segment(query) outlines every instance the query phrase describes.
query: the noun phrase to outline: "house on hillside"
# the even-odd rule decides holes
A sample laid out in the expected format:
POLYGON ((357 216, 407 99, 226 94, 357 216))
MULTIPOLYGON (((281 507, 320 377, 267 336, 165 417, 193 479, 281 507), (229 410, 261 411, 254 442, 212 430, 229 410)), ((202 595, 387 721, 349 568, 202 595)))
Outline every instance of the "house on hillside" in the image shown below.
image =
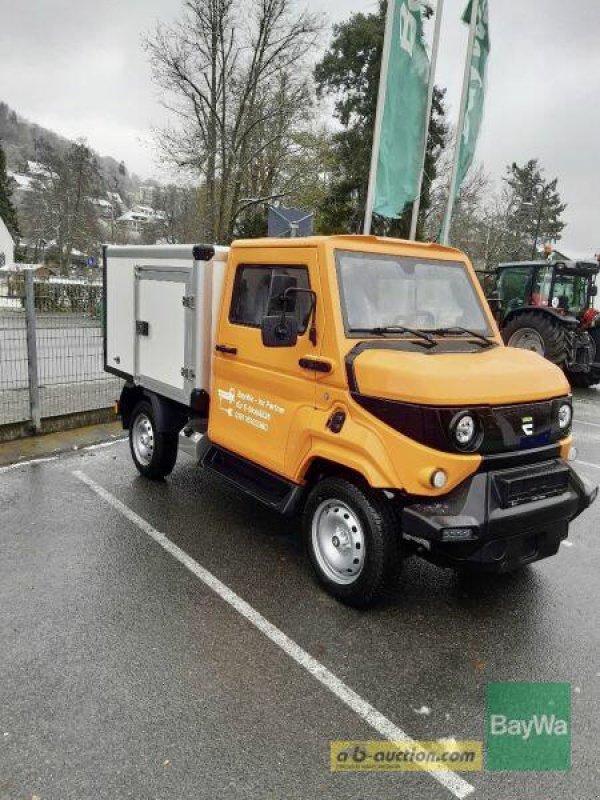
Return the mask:
POLYGON ((164 212, 156 210, 150 206, 136 205, 130 210, 118 217, 116 221, 118 225, 132 237, 139 237, 146 226, 159 223, 166 224, 166 216, 164 212))
POLYGON ((9 171, 7 176, 13 181, 13 200, 16 206, 20 206, 23 202, 28 192, 31 192, 34 180, 31 176, 9 171))
POLYGON ((14 242, 2 218, 0 216, 0 268, 7 267, 12 267, 14 263, 14 242))

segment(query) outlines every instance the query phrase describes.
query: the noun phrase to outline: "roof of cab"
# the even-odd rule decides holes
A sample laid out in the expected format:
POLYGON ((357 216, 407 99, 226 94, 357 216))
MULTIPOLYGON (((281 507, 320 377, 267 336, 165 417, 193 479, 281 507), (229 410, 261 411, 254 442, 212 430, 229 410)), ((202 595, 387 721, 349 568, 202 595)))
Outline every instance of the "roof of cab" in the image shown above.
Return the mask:
POLYGON ((420 242, 388 237, 383 237, 371 235, 349 234, 339 234, 330 236, 318 235, 308 237, 286 238, 275 238, 267 237, 255 239, 246 239, 236 240, 232 243, 232 247, 256 248, 273 247, 314 247, 328 244, 332 246, 345 243, 359 244, 366 247, 377 245, 390 245, 423 250, 432 255, 434 252, 450 254, 463 254, 458 249, 433 242, 420 242))
POLYGON ((579 271, 588 274, 597 274, 600 270, 600 263, 592 261, 585 261, 563 260, 562 259, 550 261, 519 261, 502 263, 497 266, 497 271, 522 267, 528 268, 533 267, 537 268, 552 267, 562 267, 569 271, 579 271))

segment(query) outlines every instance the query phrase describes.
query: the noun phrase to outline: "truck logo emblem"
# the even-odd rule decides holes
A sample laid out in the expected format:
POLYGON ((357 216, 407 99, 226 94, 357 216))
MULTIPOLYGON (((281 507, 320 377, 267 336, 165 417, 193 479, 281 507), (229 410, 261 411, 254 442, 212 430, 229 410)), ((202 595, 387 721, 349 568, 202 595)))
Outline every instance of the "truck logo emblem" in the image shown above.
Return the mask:
POLYGON ((523 417, 522 420, 522 426, 521 426, 523 433, 527 436, 532 436, 534 432, 534 428, 533 417, 523 417))

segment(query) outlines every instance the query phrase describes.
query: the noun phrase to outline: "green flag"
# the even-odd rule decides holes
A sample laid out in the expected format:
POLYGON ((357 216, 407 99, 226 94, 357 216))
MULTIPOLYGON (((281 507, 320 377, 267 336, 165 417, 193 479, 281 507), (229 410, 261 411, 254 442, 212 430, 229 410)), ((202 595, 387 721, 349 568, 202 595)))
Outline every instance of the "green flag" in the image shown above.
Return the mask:
POLYGON ((394 4, 385 97, 378 156, 373 209, 376 213, 389 218, 399 218, 407 203, 414 201, 417 194, 425 140, 429 60, 424 42, 421 0, 387 0, 394 4))
MULTIPOLYGON (((488 61, 491 46, 489 32, 489 7, 488 0, 479 0, 476 29, 470 71, 468 98, 463 129, 461 134, 458 167, 458 177, 456 185, 456 196, 458 197, 462 183, 473 161, 483 117, 488 61)), ((462 19, 467 25, 471 22, 473 0, 470 0, 462 19)))

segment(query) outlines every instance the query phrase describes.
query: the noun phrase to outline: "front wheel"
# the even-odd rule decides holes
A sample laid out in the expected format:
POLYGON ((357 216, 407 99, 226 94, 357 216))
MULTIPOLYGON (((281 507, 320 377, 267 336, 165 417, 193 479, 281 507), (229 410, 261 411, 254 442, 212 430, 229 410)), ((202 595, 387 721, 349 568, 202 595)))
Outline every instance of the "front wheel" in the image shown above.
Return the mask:
POLYGON ((156 428, 156 423, 151 403, 144 400, 136 406, 131 416, 129 431, 129 440, 132 457, 136 467, 143 476, 153 480, 158 480, 162 479, 171 473, 175 465, 177 457, 178 438, 177 434, 158 432, 156 428))
POLYGON ((335 597, 348 605, 365 608, 374 604, 384 596, 391 587, 397 575, 399 564, 398 533, 396 516, 388 501, 368 488, 341 478, 331 477, 320 481, 309 494, 303 516, 303 529, 308 554, 319 581, 335 597))

